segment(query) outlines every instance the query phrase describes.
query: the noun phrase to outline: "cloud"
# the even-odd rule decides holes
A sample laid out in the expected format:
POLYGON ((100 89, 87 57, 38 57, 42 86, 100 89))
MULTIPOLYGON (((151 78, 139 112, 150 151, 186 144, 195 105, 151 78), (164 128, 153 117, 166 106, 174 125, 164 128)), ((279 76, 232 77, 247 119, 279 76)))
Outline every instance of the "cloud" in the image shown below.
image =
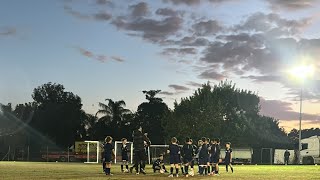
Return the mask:
POLYGON ((12 27, 0 27, 0 36, 13 36, 17 34, 17 29, 12 27))
POLYGON ((89 50, 79 47, 75 48, 84 56, 91 59, 96 60, 102 63, 104 63, 108 61, 109 60, 113 60, 117 62, 123 62, 126 61, 122 58, 117 56, 112 56, 109 58, 108 56, 99 54, 96 54, 89 50))
POLYGON ((66 5, 64 7, 65 12, 73 16, 74 17, 79 18, 77 19, 87 20, 92 19, 92 16, 88 15, 78 11, 73 10, 70 6, 66 5))
POLYGON ((264 75, 258 76, 251 75, 249 76, 242 76, 241 78, 245 79, 249 79, 253 80, 253 81, 258 83, 265 82, 280 82, 282 78, 283 77, 272 75, 266 75, 262 76, 264 75))
POLYGON ((172 96, 176 94, 173 92, 166 91, 162 91, 158 94, 160 94, 168 96, 172 96))
POLYGON ((197 54, 197 49, 195 48, 165 48, 162 52, 163 55, 175 55, 173 54, 181 55, 196 54, 197 54))
POLYGON ((207 36, 214 35, 219 32, 223 30, 223 28, 218 21, 214 20, 210 20, 206 21, 201 21, 196 23, 192 25, 192 29, 194 33, 198 36, 207 36))
POLYGON ((280 9, 291 10, 299 10, 307 8, 310 8, 317 3, 317 1, 319 2, 319 0, 271 0, 267 0, 267 2, 269 2, 272 9, 276 10, 280 9))
POLYGON ((173 84, 172 84, 167 87, 169 87, 175 90, 176 91, 187 91, 191 89, 185 86, 173 84))
POLYGON ((178 14, 178 12, 172 9, 168 8, 161 8, 157 9, 155 13, 158 15, 167 16, 177 16, 178 14))
POLYGON ((192 5, 196 5, 200 4, 201 0, 164 0, 162 1, 168 3, 168 2, 172 3, 176 5, 181 4, 192 5))
POLYGON ((100 5, 107 5, 108 4, 109 6, 112 2, 109 0, 96 0, 96 3, 100 5))
POLYGON ((129 10, 131 10, 131 13, 132 17, 143 17, 147 15, 148 15, 149 10, 148 5, 148 4, 144 2, 140 2, 140 3, 133 5, 129 6, 129 10))
POLYGON ((306 18, 299 20, 290 20, 282 18, 281 18, 279 14, 272 13, 268 14, 266 14, 258 12, 253 14, 246 19, 246 21, 238 25, 234 26, 234 31, 237 32, 242 30, 268 33, 271 35, 277 35, 279 36, 284 35, 288 36, 289 35, 295 35, 301 32, 301 29, 305 28, 306 26, 310 25, 311 21, 310 23, 311 18, 306 18), (271 33, 276 33, 274 34, 271 33))
POLYGON ((202 79, 213 80, 222 80, 228 77, 224 75, 213 70, 205 70, 205 71, 201 73, 198 77, 202 79))
POLYGON ((201 37, 197 37, 197 35, 192 35, 194 36, 186 36, 182 38, 179 40, 167 40, 162 42, 161 45, 172 45, 185 46, 196 47, 207 46, 211 43, 210 42, 207 38, 201 37))
POLYGON ((172 96, 180 94, 185 92, 191 89, 185 86, 173 84, 167 86, 175 91, 174 92, 170 91, 161 91, 160 94, 168 96, 172 96))
POLYGON ((123 58, 115 56, 112 56, 111 59, 112 59, 119 62, 124 62, 125 60, 123 58))
MULTIPOLYGON (((102 11, 101 7, 100 10, 96 10, 99 12, 89 13, 84 13, 80 11, 76 10, 75 11, 72 7, 72 1, 68 2, 70 3, 65 3, 64 8, 65 12, 76 18, 83 20, 92 20, 103 21, 107 21, 111 19, 113 14, 106 12, 105 7, 102 11)), ((102 5, 102 4, 106 4, 110 6, 112 5, 112 3, 108 1, 101 0, 97 0, 97 4, 102 5)))
MULTIPOLYGON (((243 22, 235 26, 232 34, 218 35, 217 40, 213 42, 203 51, 203 55, 201 61, 211 64, 222 64, 223 69, 230 71, 237 69, 244 72, 251 71, 257 71, 263 75, 277 73, 283 68, 285 63, 283 60, 286 59, 296 57, 298 53, 310 51, 310 49, 304 47, 306 43, 311 40, 303 40, 297 41, 293 36, 299 33, 302 28, 307 26, 310 22, 306 19, 300 20, 286 20, 275 14, 271 14, 255 13, 250 16, 243 22), (291 56, 286 56, 286 53, 291 56)), ((318 44, 317 41, 312 43, 318 44)))
POLYGON ((193 87, 202 87, 202 84, 200 83, 195 82, 191 81, 187 82, 186 84, 193 87))
POLYGON ((173 35, 178 31, 179 31, 182 25, 183 19, 179 17, 175 16, 171 16, 160 20, 157 20, 149 18, 135 18, 134 20, 122 17, 117 18, 112 22, 116 27, 120 29, 138 33, 143 37, 143 39, 153 42, 161 42, 171 35, 173 35))
POLYGON ((82 55, 86 57, 93 58, 94 56, 94 54, 90 51, 82 48, 78 48, 78 49, 82 55))
POLYGON ((198 5, 202 3, 221 3, 229 1, 233 1, 231 0, 163 0, 163 2, 168 3, 170 2, 171 3, 175 5, 178 5, 183 4, 191 6, 194 5, 198 5))
MULTIPOLYGON (((263 98, 260 98, 260 102, 261 108, 260 114, 269 116, 273 117, 277 119, 284 120, 298 120, 299 118, 299 112, 297 112, 293 111, 292 107, 292 103, 282 101, 278 100, 267 100, 263 98)), ((318 119, 318 115, 314 114, 303 113, 303 119, 306 120, 316 120, 318 119)))
POLYGON ((106 12, 100 12, 95 14, 94 13, 94 18, 97 20, 106 21, 110 20, 112 17, 112 15, 106 12))

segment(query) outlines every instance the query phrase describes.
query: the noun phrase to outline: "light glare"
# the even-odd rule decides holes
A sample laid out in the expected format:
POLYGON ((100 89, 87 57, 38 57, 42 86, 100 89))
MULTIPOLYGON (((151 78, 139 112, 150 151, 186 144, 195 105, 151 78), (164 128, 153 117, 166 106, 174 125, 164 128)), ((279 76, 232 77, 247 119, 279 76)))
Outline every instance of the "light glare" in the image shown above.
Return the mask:
POLYGON ((313 65, 300 65, 295 67, 290 70, 289 69, 289 74, 294 77, 298 79, 303 80, 307 78, 312 76, 314 72, 314 68, 313 65))

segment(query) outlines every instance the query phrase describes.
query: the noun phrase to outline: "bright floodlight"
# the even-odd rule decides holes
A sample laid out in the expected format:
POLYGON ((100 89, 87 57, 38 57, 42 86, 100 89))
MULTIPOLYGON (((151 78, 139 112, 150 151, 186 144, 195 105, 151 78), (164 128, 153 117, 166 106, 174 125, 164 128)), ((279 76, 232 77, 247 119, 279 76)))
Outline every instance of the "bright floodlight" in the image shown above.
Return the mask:
POLYGON ((312 76, 314 72, 314 68, 313 65, 300 65, 295 67, 290 70, 289 71, 290 75, 298 79, 303 80, 307 78, 307 77, 311 77, 312 76))

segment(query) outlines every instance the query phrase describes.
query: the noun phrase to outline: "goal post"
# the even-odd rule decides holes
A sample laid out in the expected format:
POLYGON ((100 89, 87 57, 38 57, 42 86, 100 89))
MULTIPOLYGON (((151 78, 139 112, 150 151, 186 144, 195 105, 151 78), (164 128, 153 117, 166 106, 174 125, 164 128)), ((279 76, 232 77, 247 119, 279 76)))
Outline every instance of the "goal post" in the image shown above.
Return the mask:
POLYGON ((98 141, 85 141, 87 148, 87 161, 84 163, 99 163, 100 158, 101 160, 100 153, 101 155, 100 147, 101 149, 100 144, 102 144, 98 141))
MULTIPOLYGON (((115 141, 114 147, 115 153, 114 163, 116 164, 117 163, 121 163, 122 161, 121 153, 121 149, 122 141, 115 141)), ((133 164, 133 143, 131 142, 127 142, 128 151, 129 163, 133 164)))

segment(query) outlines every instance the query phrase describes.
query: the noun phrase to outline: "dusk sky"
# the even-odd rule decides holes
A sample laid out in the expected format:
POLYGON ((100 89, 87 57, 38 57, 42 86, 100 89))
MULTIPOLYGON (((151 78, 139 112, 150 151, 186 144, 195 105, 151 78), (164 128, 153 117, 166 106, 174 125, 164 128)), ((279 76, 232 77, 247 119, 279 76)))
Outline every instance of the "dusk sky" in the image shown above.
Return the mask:
POLYGON ((303 87, 304 99, 303 110, 304 114, 302 128, 320 127, 320 62, 319 58, 320 46, 320 0, 147 0, 143 1, 107 0, 0 0, 0 103, 5 104, 11 102, 15 104, 33 101, 31 95, 34 88, 48 82, 62 83, 67 90, 79 95, 83 102, 83 109, 90 113, 95 113, 98 109, 98 102, 103 102, 107 97, 116 100, 125 100, 128 109, 135 111, 140 103, 145 100, 141 90, 161 89, 164 100, 171 109, 174 101, 190 95, 202 84, 209 81, 213 85, 224 79, 232 80, 238 87, 256 92, 261 98, 261 114, 267 115, 280 119, 280 125, 287 130, 298 128, 300 87, 303 87), (303 84, 290 76, 286 71, 299 64, 312 65, 315 69, 314 75, 305 80, 303 84))

